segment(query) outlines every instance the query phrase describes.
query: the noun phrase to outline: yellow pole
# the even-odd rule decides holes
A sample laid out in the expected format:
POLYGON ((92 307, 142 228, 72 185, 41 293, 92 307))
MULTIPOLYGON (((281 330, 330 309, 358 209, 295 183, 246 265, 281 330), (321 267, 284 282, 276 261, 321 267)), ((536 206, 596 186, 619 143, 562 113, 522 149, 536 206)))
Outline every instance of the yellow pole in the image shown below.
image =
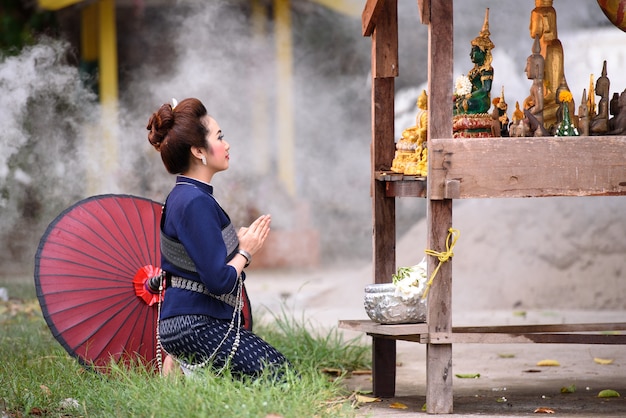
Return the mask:
MULTIPOLYGON (((269 173, 270 169, 268 150, 269 138, 269 115, 268 113, 269 107, 267 94, 265 88, 265 79, 252 78, 253 87, 252 120, 252 131, 253 151, 255 158, 256 172, 261 175, 265 175, 269 173)), ((261 0, 252 0, 252 33, 256 43, 261 44, 267 37, 266 27, 267 23, 267 11, 261 0)))
MULTIPOLYGON (((97 65, 99 52, 98 43, 99 38, 98 34, 99 6, 96 2, 88 5, 81 10, 81 31, 80 35, 81 43, 81 60, 89 77, 94 75, 89 67, 97 65)), ((98 127, 91 124, 85 127, 86 157, 86 191, 87 195, 93 195, 99 193, 101 189, 100 184, 100 178, 101 172, 98 168, 100 156, 98 152, 101 148, 99 142, 100 136, 98 127)))
POLYGON ((115 0, 99 0, 99 89, 102 112, 101 122, 103 146, 104 153, 103 158, 104 165, 103 174, 106 188, 109 192, 116 185, 115 176, 117 169, 118 157, 117 129, 118 125, 118 69, 116 39, 116 29, 115 0))
POLYGON ((346 15, 354 17, 361 17, 363 9, 365 2, 364 0, 312 0, 313 2, 340 13, 346 15))
POLYGON ((277 101, 278 161, 279 176, 289 194, 295 197, 294 147, 294 132, 292 74, 292 41, 290 0, 274 0, 276 53, 277 59, 277 101))

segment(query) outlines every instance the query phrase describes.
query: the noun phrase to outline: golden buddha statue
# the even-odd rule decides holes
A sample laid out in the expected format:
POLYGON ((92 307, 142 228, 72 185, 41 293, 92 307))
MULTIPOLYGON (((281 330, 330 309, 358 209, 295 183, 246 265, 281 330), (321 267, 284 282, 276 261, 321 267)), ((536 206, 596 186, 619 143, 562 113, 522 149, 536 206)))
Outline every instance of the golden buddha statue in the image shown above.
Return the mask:
POLYGON ((541 54, 544 58, 544 109, 543 113, 544 125, 548 130, 557 123, 557 113, 559 106, 557 92, 562 82, 567 90, 569 90, 564 73, 564 56, 562 44, 558 38, 556 11, 553 6, 553 0, 535 0, 535 7, 531 13, 529 30, 531 38, 539 37, 539 41, 541 49, 541 54))
POLYGON ((427 106, 428 104, 428 97, 424 89, 417 100, 417 106, 419 110, 416 116, 416 122, 415 126, 409 127, 402 132, 402 137, 396 145, 396 151, 391 170, 395 172, 410 175, 427 176, 427 161, 423 160, 427 158, 426 148, 427 144, 428 116, 427 106))

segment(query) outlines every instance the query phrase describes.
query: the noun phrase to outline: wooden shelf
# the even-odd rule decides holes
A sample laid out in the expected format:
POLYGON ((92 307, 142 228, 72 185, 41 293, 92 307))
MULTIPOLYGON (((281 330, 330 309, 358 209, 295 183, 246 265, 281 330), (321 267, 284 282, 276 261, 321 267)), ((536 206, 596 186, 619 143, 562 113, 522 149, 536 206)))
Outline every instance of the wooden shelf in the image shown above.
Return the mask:
POLYGON ((431 199, 492 198, 518 197, 583 196, 605 196, 626 195, 626 136, 596 136, 590 137, 532 137, 510 138, 454 139, 433 139, 429 144, 431 199))
POLYGON ((626 335, 611 333, 626 330, 626 323, 599 323, 565 324, 515 325, 493 326, 472 326, 452 327, 452 333, 429 333, 427 324, 410 324, 384 325, 367 320, 340 320, 338 328, 366 333, 373 337, 431 344, 471 343, 488 344, 549 343, 562 344, 626 344, 626 335))
MULTIPOLYGON (((428 177, 407 176, 386 170, 395 154, 394 98, 395 90, 394 78, 398 76, 398 37, 397 0, 367 0, 362 15, 362 34, 372 39, 371 79, 372 99, 371 187, 373 220, 373 281, 391 277, 396 271, 395 197, 426 197, 427 217, 426 248, 440 252, 446 251, 448 230, 452 227, 452 208, 454 199, 567 196, 607 196, 626 195, 626 136, 576 137, 472 138, 452 138, 453 32, 453 0, 417 0, 421 23, 428 25, 428 177)), ((427 323, 410 325, 383 325, 367 321, 340 320, 339 328, 366 333, 372 337, 372 390, 377 397, 395 396, 396 339, 427 344, 426 364, 426 404, 428 414, 449 414, 453 412, 452 379, 448 379, 452 357, 452 345, 456 343, 562 343, 585 344, 626 344, 626 335, 605 335, 603 331, 626 331, 626 323, 452 327, 452 261, 438 265, 437 257, 427 257, 428 276, 437 268, 437 277, 428 294, 427 323)))
POLYGON ((385 197, 426 197, 427 183, 427 179, 424 177, 408 175, 391 171, 377 171, 375 174, 375 180, 379 182, 385 182, 385 197))

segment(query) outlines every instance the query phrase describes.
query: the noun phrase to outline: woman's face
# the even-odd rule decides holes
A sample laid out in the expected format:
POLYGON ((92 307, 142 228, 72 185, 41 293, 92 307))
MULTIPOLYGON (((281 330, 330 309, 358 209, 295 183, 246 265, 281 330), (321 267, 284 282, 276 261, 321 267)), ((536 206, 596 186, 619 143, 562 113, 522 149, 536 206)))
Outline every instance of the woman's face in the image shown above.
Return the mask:
POLYGON ((229 168, 229 153, 230 145, 224 138, 224 136, 217 122, 211 116, 204 116, 202 122, 208 130, 207 139, 207 166, 211 168, 216 172, 223 171, 229 168))

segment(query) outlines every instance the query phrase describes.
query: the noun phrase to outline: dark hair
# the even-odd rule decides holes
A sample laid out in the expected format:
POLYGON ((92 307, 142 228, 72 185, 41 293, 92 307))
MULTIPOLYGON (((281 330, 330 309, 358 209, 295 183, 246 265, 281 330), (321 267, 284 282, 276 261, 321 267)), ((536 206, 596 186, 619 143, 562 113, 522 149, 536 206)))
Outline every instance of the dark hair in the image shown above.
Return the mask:
POLYGON ((207 148, 206 137, 208 133, 208 129, 203 123, 201 119, 207 115, 207 110, 200 100, 193 98, 187 98, 178 103, 174 108, 169 104, 164 104, 150 117, 147 127, 149 131, 148 140, 155 149, 161 153, 161 157, 165 167, 169 173, 174 174, 182 173, 188 170, 190 162, 190 153, 191 147, 207 148))

